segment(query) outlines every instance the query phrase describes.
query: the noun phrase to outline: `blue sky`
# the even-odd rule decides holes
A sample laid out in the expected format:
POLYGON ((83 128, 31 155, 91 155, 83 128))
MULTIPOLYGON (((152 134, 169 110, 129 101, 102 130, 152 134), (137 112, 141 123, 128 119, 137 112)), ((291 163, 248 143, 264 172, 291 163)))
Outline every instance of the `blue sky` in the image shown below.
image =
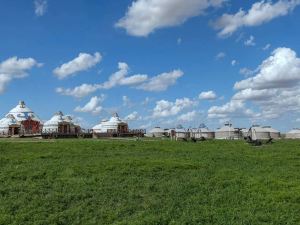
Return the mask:
POLYGON ((115 1, 93 0, 60 1, 50 0, 0 0, 0 98, 0 114, 4 115, 22 99, 44 120, 48 119, 58 110, 73 115, 86 127, 91 127, 116 111, 125 119, 129 121, 131 128, 150 128, 154 126, 171 127, 182 124, 186 127, 196 127, 205 122, 212 130, 218 127, 226 120, 232 121, 235 126, 248 127, 255 123, 270 125, 284 131, 300 126, 300 60, 298 55, 300 51, 300 0, 248 1, 212 0, 123 0, 115 1))

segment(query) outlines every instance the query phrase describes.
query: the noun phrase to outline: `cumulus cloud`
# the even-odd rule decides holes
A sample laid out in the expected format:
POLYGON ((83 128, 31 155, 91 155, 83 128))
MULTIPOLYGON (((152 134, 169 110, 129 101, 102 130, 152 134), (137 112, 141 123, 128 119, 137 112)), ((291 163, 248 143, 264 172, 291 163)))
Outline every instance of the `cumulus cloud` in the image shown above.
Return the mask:
POLYGON ((245 46, 255 46, 256 45, 254 36, 251 35, 244 43, 245 46))
POLYGON ((225 0, 135 0, 132 4, 128 9, 125 16, 117 22, 116 27, 123 28, 127 31, 128 34, 135 36, 147 36, 156 30, 161 28, 170 27, 182 24, 190 18, 203 14, 205 10, 211 7, 220 7, 225 0))
POLYGON ((213 91, 205 91, 207 92, 203 92, 199 94, 199 99, 202 100, 215 100, 217 98, 217 94, 213 91))
POLYGON ((216 57, 217 60, 222 59, 226 57, 226 53, 222 52, 220 52, 216 55, 215 59, 216 57))
POLYGON ((176 83, 177 79, 178 79, 184 75, 183 71, 179 70, 175 70, 168 73, 163 73, 151 78, 146 82, 138 86, 137 89, 141 89, 146 91, 157 92, 164 91, 168 89, 168 88, 176 83))
POLYGON ((174 102, 172 102, 164 100, 157 101, 156 104, 155 109, 154 107, 153 112, 152 117, 155 118, 172 116, 176 115, 186 109, 195 105, 196 103, 188 98, 183 98, 181 99, 176 99, 176 101, 174 102))
POLYGON ((299 112, 300 108, 300 58, 298 58, 296 52, 289 48, 278 48, 272 52, 270 57, 263 61, 259 67, 254 71, 255 75, 246 79, 235 83, 234 88, 238 91, 232 98, 231 102, 221 107, 215 107, 210 109, 209 113, 210 117, 227 117, 230 115, 247 115, 251 116, 251 111, 243 111, 243 108, 247 102, 260 109, 260 118, 267 119, 273 119, 290 112, 299 112), (232 111, 228 109, 234 109, 232 111))
POLYGON ((77 73, 82 71, 86 71, 91 68, 98 64, 102 59, 101 53, 97 52, 93 55, 86 53, 81 53, 74 59, 66 63, 65 63, 58 67, 54 69, 53 73, 60 79, 64 79, 77 73))
POLYGON ((42 16, 46 13, 48 4, 47 1, 48 0, 35 0, 34 3, 35 8, 35 12, 36 16, 42 16))
POLYGON ((32 58, 22 58, 12 57, 0 63, 0 93, 2 93, 5 91, 6 87, 13 79, 17 79, 26 77, 28 75, 28 71, 34 67, 39 67, 43 65, 39 63, 34 59, 32 58))
POLYGON ((178 78, 182 77, 184 73, 180 70, 175 70, 168 73, 163 73, 159 75, 149 78, 149 76, 145 74, 139 74, 128 76, 129 72, 129 67, 125 62, 120 62, 118 65, 119 70, 111 75, 108 80, 103 83, 97 84, 83 84, 72 89, 70 88, 65 89, 60 87, 56 89, 56 92, 63 95, 72 96, 77 98, 81 98, 86 96, 98 90, 105 89, 109 89, 113 88, 117 86, 128 86, 147 91, 151 91, 155 92, 164 91, 169 87, 175 84, 178 78))
POLYGON ((300 81, 300 59, 297 57, 296 52, 291 49, 287 48, 277 48, 270 57, 265 60, 259 67, 259 71, 257 75, 249 78, 245 80, 235 83, 234 88, 238 90, 249 89, 247 88, 258 89, 283 88, 296 86, 300 81))
POLYGON ((231 63, 232 66, 234 66, 238 63, 237 62, 236 60, 232 60, 231 63))
POLYGON ((99 114, 102 110, 103 109, 102 106, 99 105, 104 101, 105 97, 106 96, 102 95, 99 97, 95 96, 90 99, 90 100, 86 105, 82 107, 78 106, 74 109, 74 111, 79 112, 86 113, 99 114))
POLYGON ((280 0, 275 3, 268 1, 262 0, 262 1, 254 3, 251 8, 247 12, 241 9, 235 14, 223 14, 221 18, 220 18, 214 23, 214 27, 218 30, 220 30, 218 34, 220 37, 224 37, 229 36, 240 28, 243 27, 247 27, 258 26, 274 19, 281 16, 284 16, 290 13, 294 8, 300 4, 300 0, 280 0))
POLYGON ((208 111, 208 118, 220 118, 218 119, 227 118, 249 118, 258 117, 259 115, 260 114, 255 114, 251 109, 247 109, 244 102, 239 100, 231 100, 231 101, 221 106, 215 106, 211 107, 208 111))
POLYGON ((128 121, 134 121, 142 119, 141 118, 141 116, 139 116, 138 112, 134 111, 136 112, 133 112, 125 117, 125 120, 128 121))
POLYGON ((190 111, 192 112, 188 112, 177 117, 177 120, 181 122, 191 122, 195 120, 196 119, 198 115, 196 111, 190 111))
POLYGON ((67 96, 71 96, 77 98, 82 98, 89 95, 98 90, 98 85, 88 84, 83 84, 81 85, 76 87, 72 89, 70 88, 66 88, 66 89, 59 87, 61 88, 56 88, 56 92, 59 94, 67 96))
POLYGON ((148 75, 144 75, 138 74, 139 75, 134 75, 127 77, 127 76, 129 73, 129 67, 126 63, 120 62, 118 65, 119 71, 118 71, 110 76, 108 81, 104 82, 104 83, 99 85, 99 88, 102 89, 110 89, 116 86, 125 86, 123 85, 131 86, 139 84, 147 80, 148 79, 148 75))
POLYGON ((268 50, 271 46, 271 44, 267 43, 269 44, 267 44, 262 48, 264 51, 268 50))

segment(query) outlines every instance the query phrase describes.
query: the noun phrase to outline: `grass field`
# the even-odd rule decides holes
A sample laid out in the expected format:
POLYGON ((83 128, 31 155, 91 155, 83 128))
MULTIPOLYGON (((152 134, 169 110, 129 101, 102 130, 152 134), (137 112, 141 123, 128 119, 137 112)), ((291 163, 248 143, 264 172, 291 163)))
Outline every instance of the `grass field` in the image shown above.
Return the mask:
POLYGON ((222 224, 226 225, 283 224, 300 224, 300 141, 279 141, 272 145, 260 147, 251 147, 243 142, 215 141, 199 143, 188 143, 164 141, 110 141, 88 140, 62 140, 49 142, 0 141, 0 224, 26 224, 30 225, 67 224, 87 225, 92 224, 162 224, 222 224))

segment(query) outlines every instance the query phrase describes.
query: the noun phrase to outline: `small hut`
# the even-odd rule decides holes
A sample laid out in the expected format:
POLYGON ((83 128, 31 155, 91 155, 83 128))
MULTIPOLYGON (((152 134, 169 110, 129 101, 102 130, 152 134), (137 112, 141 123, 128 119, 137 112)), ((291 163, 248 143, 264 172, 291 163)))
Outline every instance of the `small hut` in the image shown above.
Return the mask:
POLYGON ((200 128, 193 128, 189 130, 190 132, 190 137, 196 140, 207 139, 214 139, 215 135, 215 132, 209 130, 207 126, 204 124, 202 124, 198 127, 200 128))
POLYGON ((189 134, 188 130, 185 129, 182 125, 178 125, 175 130, 174 132, 173 130, 173 135, 172 135, 175 140, 187 140, 189 138, 189 134))
POLYGON ((49 121, 45 122, 44 126, 43 127, 43 134, 48 134, 67 135, 75 135, 79 134, 81 130, 80 126, 74 123, 72 117, 68 115, 66 116, 60 111, 54 114, 54 115, 49 121))
POLYGON ((0 137, 7 137, 17 135, 19 135, 21 126, 14 117, 13 115, 7 115, 7 116, 0 120, 0 137))
POLYGON ((215 133, 215 137, 216 139, 225 140, 235 140, 240 138, 240 134, 239 129, 235 129, 232 125, 232 124, 228 122, 226 123, 225 123, 223 127, 219 128, 215 133))
POLYGON ((298 128, 294 128, 294 129, 290 131, 286 134, 286 138, 289 139, 300 139, 300 129, 298 128))
POLYGON ((258 125, 253 125, 250 129, 248 133, 248 135, 253 141, 260 140, 267 140, 271 139, 271 136, 269 131, 262 127, 258 125))
POLYGON ((279 131, 275 129, 270 126, 264 126, 263 128, 268 132, 270 133, 271 138, 277 140, 278 138, 279 140, 281 136, 279 131))
POLYGON ((167 133, 166 130, 165 130, 160 127, 156 127, 152 129, 151 129, 148 136, 151 137, 157 138, 161 138, 165 136, 166 136, 167 133))

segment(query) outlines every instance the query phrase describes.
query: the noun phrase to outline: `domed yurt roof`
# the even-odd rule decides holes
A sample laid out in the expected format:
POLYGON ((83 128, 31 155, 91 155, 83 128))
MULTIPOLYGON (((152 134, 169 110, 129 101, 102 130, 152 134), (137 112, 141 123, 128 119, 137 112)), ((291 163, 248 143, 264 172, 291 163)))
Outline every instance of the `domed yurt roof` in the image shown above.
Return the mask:
POLYGON ((44 123, 44 127, 49 126, 56 126, 60 123, 64 122, 63 114, 60 110, 59 112, 55 113, 53 117, 51 119, 44 123))
POLYGON ((13 115, 15 119, 19 122, 26 120, 30 118, 35 121, 41 122, 41 121, 37 115, 28 107, 26 105, 24 101, 20 101, 18 105, 16 107, 9 111, 8 115, 13 115))
POLYGON ((235 130, 233 126, 232 128, 232 124, 228 122, 226 123, 225 123, 223 127, 219 128, 216 132, 234 132, 235 130))
POLYGON ((275 129, 270 126, 264 126, 263 128, 269 132, 272 133, 281 133, 279 131, 275 129))
POLYGON ((293 128, 292 130, 287 133, 288 134, 299 134, 300 136, 300 128, 293 128))
POLYGON ((10 114, 8 115, 2 119, 0 121, 0 128, 8 128, 10 126, 14 125, 18 125, 18 123, 16 119, 15 119, 13 115, 10 114))
POLYGON ((178 132, 176 133, 181 132, 186 132, 186 131, 182 125, 178 125, 175 130, 175 132, 178 132))
POLYGON ((156 127, 152 129, 151 128, 150 133, 164 133, 165 131, 165 130, 159 127, 156 127))

